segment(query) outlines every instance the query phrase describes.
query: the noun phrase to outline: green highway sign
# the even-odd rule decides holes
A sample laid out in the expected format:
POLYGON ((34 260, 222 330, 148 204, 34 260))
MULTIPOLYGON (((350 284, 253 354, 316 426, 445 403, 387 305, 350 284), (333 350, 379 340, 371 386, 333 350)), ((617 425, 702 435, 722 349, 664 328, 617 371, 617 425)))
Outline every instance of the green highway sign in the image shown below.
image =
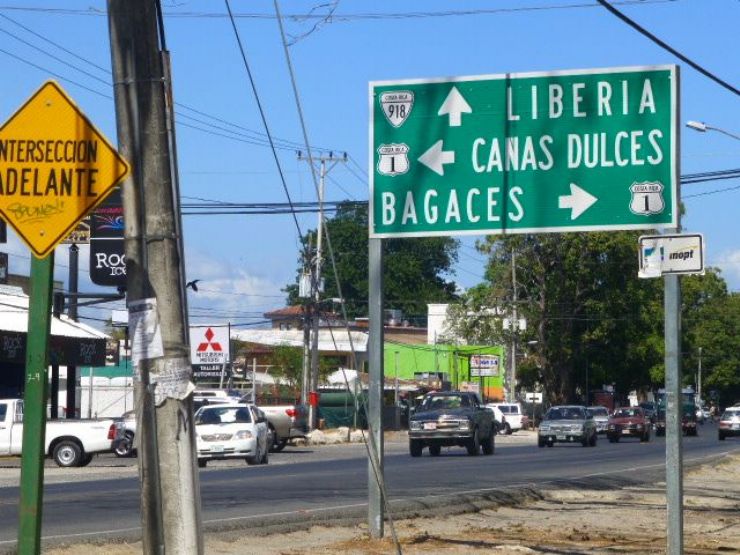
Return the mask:
POLYGON ((670 228, 678 224, 678 66, 669 65, 462 77, 370 83, 370 236, 375 238, 464 234, 500 234, 670 228))

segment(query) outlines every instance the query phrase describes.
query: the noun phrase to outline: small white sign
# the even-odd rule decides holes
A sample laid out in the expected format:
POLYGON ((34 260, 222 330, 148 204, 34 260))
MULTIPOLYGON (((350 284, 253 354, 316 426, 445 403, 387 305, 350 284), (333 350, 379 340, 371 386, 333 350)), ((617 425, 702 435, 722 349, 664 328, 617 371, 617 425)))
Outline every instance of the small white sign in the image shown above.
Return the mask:
POLYGON ((542 393, 540 392, 526 392, 525 395, 525 401, 536 404, 538 404, 542 403, 542 393))
POLYGON ((472 355, 470 358, 470 377, 494 377, 499 375, 500 359, 498 355, 472 355))
POLYGON ((160 325, 158 317, 156 297, 128 302, 129 327, 132 344, 132 361, 135 369, 140 361, 164 357, 164 352, 160 325))
POLYGON ((684 234, 678 235, 643 236, 639 238, 639 267, 638 278, 650 278, 659 277, 666 274, 704 274, 704 242, 702 234, 684 234))

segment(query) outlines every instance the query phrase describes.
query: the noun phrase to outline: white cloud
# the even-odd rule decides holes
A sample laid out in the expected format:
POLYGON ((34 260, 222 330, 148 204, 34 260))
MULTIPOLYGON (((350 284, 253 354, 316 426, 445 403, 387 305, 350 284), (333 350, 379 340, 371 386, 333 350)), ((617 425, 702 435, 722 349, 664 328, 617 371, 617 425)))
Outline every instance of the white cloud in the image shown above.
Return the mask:
POLYGON ((728 285, 728 289, 732 291, 736 291, 740 290, 740 248, 734 250, 724 251, 720 253, 711 261, 711 265, 719 267, 722 271, 722 274, 728 285))

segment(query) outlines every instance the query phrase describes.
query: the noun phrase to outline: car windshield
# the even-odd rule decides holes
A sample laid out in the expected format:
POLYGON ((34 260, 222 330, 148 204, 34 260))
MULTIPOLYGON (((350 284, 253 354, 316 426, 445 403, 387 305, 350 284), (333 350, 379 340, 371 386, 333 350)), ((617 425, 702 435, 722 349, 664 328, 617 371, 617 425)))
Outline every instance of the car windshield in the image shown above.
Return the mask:
POLYGON ((721 420, 731 420, 734 418, 740 418, 740 410, 726 410, 723 414, 721 418, 721 420))
POLYGON ((428 395, 424 400, 418 412, 434 410, 449 409, 453 409, 470 406, 469 399, 467 396, 450 395, 428 395))
POLYGON ((545 415, 545 420, 582 420, 586 419, 586 414, 585 410, 579 407, 551 407, 545 415))
POLYGON ((608 417, 608 412, 606 408, 602 407, 592 407, 588 408, 589 413, 593 416, 608 417))
POLYGON ((620 418, 625 417, 631 417, 640 416, 640 411, 636 408, 624 408, 620 409, 616 409, 614 413, 614 417, 620 418))
POLYGON ((252 423, 251 413, 247 407, 210 407, 202 408, 196 415, 195 424, 209 424, 232 423, 252 423))

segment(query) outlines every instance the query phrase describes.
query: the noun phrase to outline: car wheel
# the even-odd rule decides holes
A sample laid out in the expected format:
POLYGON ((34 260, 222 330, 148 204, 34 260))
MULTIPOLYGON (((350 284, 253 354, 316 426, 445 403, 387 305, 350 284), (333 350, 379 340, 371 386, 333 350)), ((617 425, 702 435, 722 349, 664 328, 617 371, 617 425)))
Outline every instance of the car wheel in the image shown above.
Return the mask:
POLYGON ((595 447, 597 444, 597 434, 598 433, 594 432, 589 443, 589 444, 591 447, 595 447))
POLYGON ((200 468, 205 468, 207 464, 207 460, 205 459, 198 459, 197 461, 199 469, 200 468))
POLYGON ((258 464, 261 462, 262 458, 259 447, 259 442, 257 442, 255 447, 256 453, 255 451, 255 455, 246 457, 246 463, 251 466, 254 465, 258 464))
POLYGON ((506 435, 510 435, 513 433, 511 427, 508 423, 505 423, 504 426, 506 435))
POLYGON ((492 428, 488 438, 483 442, 482 447, 484 455, 493 455, 495 448, 495 436, 494 431, 492 428))
POLYGON ((82 448, 75 442, 69 440, 65 440, 58 443, 55 447, 53 453, 53 457, 57 465, 61 467, 72 467, 79 466, 83 456, 82 448))
POLYGON ((467 447, 466 445, 468 455, 472 456, 476 456, 480 453, 480 449, 481 445, 480 442, 479 429, 475 428, 473 438, 469 440, 467 447))
POLYGON ((441 453, 441 446, 439 445, 430 445, 429 448, 430 455, 435 457, 440 455, 441 453))
POLYGON ((80 467, 84 467, 88 465, 89 465, 93 458, 93 454, 85 454, 81 459, 78 465, 80 467))
POLYGON ((413 439, 409 441, 409 452, 412 457, 420 457, 422 454, 423 445, 421 441, 413 439))
POLYGON ((271 451, 274 452, 279 452, 283 450, 286 446, 288 442, 288 440, 279 438, 276 433, 275 438, 271 451))
POLYGON ((719 432, 718 435, 718 439, 721 441, 725 440, 725 435, 721 432, 719 432))
POLYGON ((591 440, 589 436, 585 436, 583 440, 581 440, 581 445, 584 447, 588 447, 590 443, 590 439, 591 440))
POLYGON ((117 444, 114 451, 117 456, 123 458, 131 457, 133 454, 134 435, 132 431, 127 431, 124 438, 117 444))
POLYGON ((265 449, 265 451, 262 456, 262 458, 260 462, 260 464, 268 464, 269 462, 269 449, 265 449))
POLYGON ((540 448, 544 448, 546 444, 546 442, 544 439, 538 438, 538 447, 540 448))
POLYGON ((547 443, 547 447, 550 448, 554 447, 554 442, 552 441, 548 441, 547 443))

